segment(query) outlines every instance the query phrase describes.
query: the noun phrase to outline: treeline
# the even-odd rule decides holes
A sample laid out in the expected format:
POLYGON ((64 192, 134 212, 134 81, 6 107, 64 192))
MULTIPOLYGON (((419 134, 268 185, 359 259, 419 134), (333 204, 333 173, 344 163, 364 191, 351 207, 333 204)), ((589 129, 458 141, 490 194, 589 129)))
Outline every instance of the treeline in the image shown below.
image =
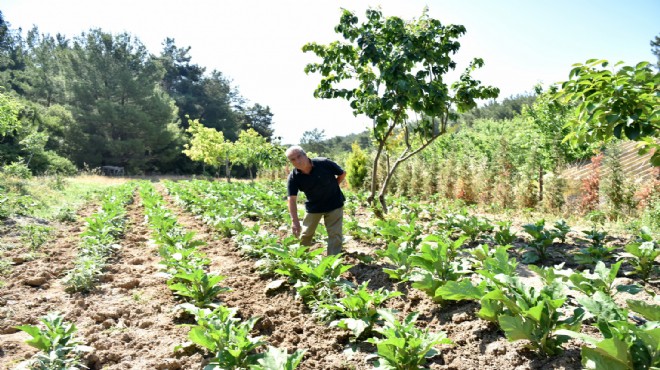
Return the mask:
POLYGON ((185 138, 184 133, 193 118, 205 126, 222 131, 226 139, 236 141, 241 131, 251 128, 270 141, 273 135, 272 114, 269 107, 246 100, 221 71, 209 71, 191 61, 190 47, 178 47, 170 37, 165 40, 159 55, 151 54, 138 38, 127 33, 113 35, 100 29, 92 29, 70 39, 60 34, 52 35, 40 33, 36 25, 24 35, 22 29, 13 29, 0 13, 0 120, 0 164, 4 167, 25 167, 34 173, 73 173, 82 168, 95 168, 106 165, 126 167, 127 173, 188 173, 198 171, 202 165, 193 162, 182 153, 185 138))

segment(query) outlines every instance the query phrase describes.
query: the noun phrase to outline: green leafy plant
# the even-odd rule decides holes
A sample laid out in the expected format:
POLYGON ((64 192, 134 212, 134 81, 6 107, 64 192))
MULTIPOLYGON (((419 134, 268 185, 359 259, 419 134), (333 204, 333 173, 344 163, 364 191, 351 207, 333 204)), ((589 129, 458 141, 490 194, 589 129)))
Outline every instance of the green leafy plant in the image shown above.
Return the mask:
POLYGON ((349 286, 343 286, 344 297, 338 300, 336 303, 323 306, 341 318, 334 321, 330 325, 350 330, 353 336, 357 339, 364 335, 370 335, 374 325, 379 321, 378 310, 385 301, 394 297, 401 296, 402 292, 390 292, 381 288, 371 293, 368 289, 368 282, 365 282, 356 289, 349 286))
POLYGON ((654 239, 650 230, 646 226, 640 230, 640 232, 637 241, 627 245, 624 247, 625 253, 620 253, 619 258, 625 258, 633 267, 635 272, 644 282, 648 282, 652 277, 660 275, 660 268, 655 261, 660 255, 660 244, 654 239))
POLYGON ((560 330, 561 334, 580 339, 591 345, 582 347, 582 364, 585 369, 610 369, 621 370, 654 369, 660 367, 660 313, 660 305, 634 300, 627 300, 628 308, 640 315, 642 323, 633 323, 628 320, 628 311, 618 306, 611 297, 602 292, 598 291, 591 297, 584 297, 580 302, 596 317, 597 326, 604 338, 597 338, 572 330, 560 330))
POLYGON ((431 333, 428 329, 421 330, 414 326, 419 314, 415 312, 408 314, 403 322, 398 321, 392 311, 382 309, 377 312, 384 320, 384 326, 374 330, 381 334, 383 338, 372 337, 367 340, 377 346, 377 355, 368 356, 367 360, 376 357, 375 368, 380 369, 416 370, 426 363, 428 359, 438 354, 434 346, 441 344, 452 344, 451 340, 447 338, 445 332, 431 333))
POLYGON ((396 268, 383 268, 383 272, 387 274, 391 279, 403 282, 408 280, 411 271, 410 256, 416 251, 415 247, 411 246, 407 243, 403 243, 399 245, 390 242, 385 250, 378 250, 374 253, 381 258, 385 258, 391 262, 396 268))
POLYGON ((496 223, 498 229, 495 233, 494 237, 494 241, 499 245, 508 245, 512 243, 516 240, 517 236, 514 232, 511 231, 512 221, 502 221, 496 223))
POLYGON ((615 286, 614 283, 622 262, 620 261, 614 264, 608 269, 603 261, 599 261, 594 268, 593 273, 589 273, 589 271, 571 273, 568 277, 572 288, 590 296, 600 291, 610 296, 614 296, 618 292, 624 291, 632 294, 636 294, 643 289, 637 285, 619 285, 615 286))
POLYGON ((575 309, 572 315, 562 319, 562 311, 566 298, 562 291, 564 283, 554 274, 532 266, 529 267, 540 274, 544 283, 543 288, 539 290, 523 282, 520 278, 501 274, 495 276, 497 288, 490 291, 482 298, 482 302, 491 300, 502 305, 492 305, 488 307, 502 311, 490 313, 497 315, 497 320, 509 341, 526 340, 529 348, 537 350, 549 355, 553 355, 561 352, 561 345, 570 338, 566 335, 557 333, 559 329, 577 330, 580 326, 585 311, 581 308, 575 309))
POLYGON ((218 295, 222 293, 230 290, 230 288, 217 286, 218 283, 225 279, 225 276, 213 274, 208 274, 200 268, 191 272, 181 272, 176 274, 168 282, 168 287, 177 295, 191 300, 194 305, 198 307, 207 307, 212 305, 215 301, 218 295))
POLYGON ((586 241, 590 243, 588 246, 579 250, 574 257, 575 261, 580 264, 593 265, 599 261, 609 260, 613 255, 613 251, 617 248, 614 246, 606 246, 605 241, 608 235, 607 231, 599 231, 595 226, 590 230, 585 233, 586 241))
POLYGON ((561 242, 561 243, 565 243, 567 234, 571 231, 571 227, 567 224, 565 220, 561 219, 554 223, 555 235, 555 237, 559 238, 561 242))
POLYGON ((85 368, 80 359, 82 352, 88 352, 92 349, 88 346, 84 346, 74 337, 77 330, 75 324, 66 322, 63 317, 56 313, 51 313, 40 319, 44 327, 40 328, 36 326, 28 325, 17 326, 16 328, 29 334, 33 338, 26 341, 27 344, 40 350, 40 352, 30 361, 32 369, 46 370, 55 369, 72 369, 85 368))
POLYGON ((67 291, 72 292, 88 292, 93 289, 99 277, 102 273, 105 263, 101 257, 97 256, 81 256, 75 260, 73 269, 69 270, 63 281, 67 291))
POLYGON ((36 251, 43 245, 47 242, 50 235, 53 229, 49 226, 32 224, 28 224, 23 227, 23 231, 22 238, 32 251, 36 251))
POLYGON ((323 311, 324 304, 335 302, 336 300, 335 288, 339 286, 348 284, 349 283, 340 276, 354 266, 351 265, 343 265, 342 254, 337 255, 330 255, 320 259, 316 259, 300 264, 299 268, 301 272, 301 276, 294 286, 299 296, 319 314, 319 316, 324 317, 328 315, 327 311, 323 311))
POLYGON ((543 261, 547 258, 547 250, 553 243, 554 238, 556 237, 556 233, 549 230, 545 229, 545 220, 542 219, 533 224, 529 224, 523 225, 523 228, 532 238, 527 245, 528 250, 523 255, 522 259, 524 263, 533 263, 543 261))
POLYGON ((433 236, 425 237, 425 243, 421 246, 420 251, 412 255, 410 259, 411 266, 419 268, 413 271, 410 278, 413 287, 423 291, 429 295, 435 303, 440 303, 444 300, 441 295, 436 294, 437 289, 444 285, 449 281, 455 281, 459 280, 467 274, 471 272, 468 259, 456 259, 459 248, 460 248, 468 237, 463 236, 454 242, 445 237, 433 236))
POLYGON ((457 228, 463 232, 470 240, 472 242, 476 241, 478 237, 485 233, 493 231, 494 227, 490 223, 488 220, 485 220, 473 215, 464 216, 462 215, 456 215, 453 220, 453 226, 457 228))
POLYGON ((268 345, 268 350, 263 355, 263 357, 257 359, 258 365, 250 365, 250 370, 293 370, 298 367, 306 351, 304 350, 297 350, 289 356, 286 349, 279 349, 268 345))
POLYGON ((255 351, 266 344, 260 337, 252 337, 250 333, 259 318, 254 316, 245 322, 236 317, 236 309, 219 306, 213 310, 187 305, 181 305, 184 309, 195 316, 196 325, 192 325, 187 337, 194 343, 207 349, 216 355, 203 370, 212 370, 245 369, 252 365, 258 365, 257 359, 261 356, 255 351))

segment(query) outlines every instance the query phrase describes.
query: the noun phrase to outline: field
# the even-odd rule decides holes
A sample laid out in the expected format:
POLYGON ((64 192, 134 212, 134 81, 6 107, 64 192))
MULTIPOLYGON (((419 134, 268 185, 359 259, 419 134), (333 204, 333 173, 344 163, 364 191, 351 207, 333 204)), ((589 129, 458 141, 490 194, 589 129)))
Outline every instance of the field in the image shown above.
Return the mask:
MULTIPOLYGON (((248 338, 232 361, 257 364, 254 353, 304 350, 298 369, 373 369, 386 339, 386 311, 376 315, 376 308, 393 310, 397 325, 414 311, 419 314, 408 328, 399 327, 399 335, 410 335, 398 359, 429 356, 420 368, 441 369, 580 369, 585 339, 575 334, 562 343, 552 343, 568 328, 602 341, 603 337, 597 326, 606 310, 589 307, 582 317, 575 312, 590 302, 615 302, 618 307, 607 312, 613 323, 615 315, 628 314, 646 325, 630 320, 620 336, 647 330, 657 337, 657 329, 647 327, 657 321, 658 259, 653 256, 649 277, 643 279, 633 257, 627 256, 613 275, 587 278, 600 259, 611 269, 626 246, 634 243, 639 235, 576 221, 568 225, 530 214, 514 218, 476 213, 445 204, 419 204, 412 201, 394 200, 387 221, 375 221, 359 196, 350 193, 345 208, 345 254, 324 266, 314 249, 323 248, 322 238, 312 250, 303 250, 290 236, 283 184, 162 180, 109 182, 103 179, 65 179, 48 201, 41 199, 39 213, 8 214, 0 230, 0 364, 6 369, 23 368, 38 350, 25 342, 32 337, 18 325, 42 326, 40 319, 55 311, 76 327, 78 342, 94 348, 81 354, 80 362, 91 369, 200 369, 217 362, 219 368, 229 368, 226 347, 212 350, 189 337, 190 331, 210 333, 219 320, 210 316, 211 307, 235 308, 234 316, 221 324, 248 338), (352 331, 335 324, 348 316, 348 298, 360 296, 369 301, 369 312, 343 321, 352 331), (544 318, 535 324, 532 309, 516 308, 525 299, 543 309, 544 318), (483 291, 470 294, 468 287, 503 291, 501 298, 482 300, 483 291), (435 352, 411 350, 414 336, 428 340, 435 352), (85 273, 81 267, 91 268, 88 248, 101 248, 99 259, 93 259, 95 271, 85 273), (499 306, 498 318, 490 319, 483 309, 489 305, 499 306), (510 267, 512 280, 494 276, 510 267), (602 301, 596 301, 597 292, 608 291, 602 301), (361 284, 365 284, 367 296, 357 293, 361 284), (535 261, 540 271, 522 261, 535 261), (641 302, 633 309, 628 300, 641 302), (527 334, 539 341, 522 339, 527 334)), ((30 193, 28 185, 22 186, 24 197, 38 197, 45 189, 30 193)), ((660 359, 657 346, 648 352, 655 367, 660 359)), ((607 360, 606 351, 592 356, 607 360)), ((629 365, 639 366, 638 354, 629 365)), ((651 243, 658 250, 657 236, 651 243)))

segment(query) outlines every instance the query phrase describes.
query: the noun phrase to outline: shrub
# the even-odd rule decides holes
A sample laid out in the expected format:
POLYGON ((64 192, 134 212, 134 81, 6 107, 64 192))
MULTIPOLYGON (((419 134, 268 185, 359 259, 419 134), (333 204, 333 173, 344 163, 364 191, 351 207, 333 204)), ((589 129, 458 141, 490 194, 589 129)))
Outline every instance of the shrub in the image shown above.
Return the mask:
POLYGON ((601 163, 604 155, 601 153, 591 158, 590 175, 582 180, 580 204, 580 210, 583 215, 598 208, 599 202, 600 172, 601 163))
POLYGON ((21 161, 16 161, 18 162, 13 162, 3 167, 3 171, 6 175, 11 176, 17 177, 23 179, 28 179, 32 177, 32 173, 25 163, 21 161))
POLYGON ((352 145, 352 151, 348 158, 346 164, 347 170, 347 179, 351 189, 358 190, 363 188, 367 175, 367 158, 364 152, 360 147, 356 141, 352 145))

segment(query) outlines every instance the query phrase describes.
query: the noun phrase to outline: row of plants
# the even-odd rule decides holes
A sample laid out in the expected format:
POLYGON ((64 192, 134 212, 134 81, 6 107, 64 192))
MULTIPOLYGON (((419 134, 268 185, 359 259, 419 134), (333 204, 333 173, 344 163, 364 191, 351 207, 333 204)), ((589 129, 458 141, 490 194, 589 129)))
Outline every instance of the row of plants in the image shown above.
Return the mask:
POLYGON ((126 224, 126 205, 133 201, 133 196, 135 184, 130 182, 109 189, 102 197, 99 210, 85 219, 86 227, 82 234, 77 256, 74 262, 74 266, 66 275, 63 282, 67 290, 73 292, 87 292, 92 290, 97 282, 108 262, 121 247, 118 242, 124 231, 126 224))
POLYGON ((184 302, 177 307, 194 317, 195 324, 190 325, 188 337, 192 342, 214 354, 205 369, 295 369, 300 362, 305 351, 299 350, 288 356, 286 349, 273 348, 261 337, 251 336, 254 326, 260 318, 254 317, 243 321, 237 315, 239 310, 224 306, 218 300, 219 295, 230 289, 218 285, 225 277, 221 275, 207 272, 210 260, 196 248, 206 243, 195 239, 195 234, 182 228, 177 222, 176 216, 166 208, 161 195, 157 193, 150 183, 143 183, 140 187, 140 193, 145 209, 146 219, 153 231, 152 237, 158 247, 161 258, 162 271, 167 277, 167 286, 184 302), (266 346, 269 348, 264 352, 258 352, 266 346))
MULTIPOLYGON (((71 292, 88 292, 93 289, 104 269, 113 255, 120 247, 118 243, 126 224, 126 215, 125 206, 133 200, 134 184, 128 183, 123 185, 108 189, 102 197, 99 210, 86 219, 86 228, 81 234, 81 241, 74 266, 66 275, 63 282, 67 290, 71 292)), ((51 312, 40 319, 42 326, 22 325, 15 327, 31 336, 25 343, 40 350, 28 361, 27 366, 32 369, 75 369, 86 368, 81 360, 83 354, 92 351, 91 347, 85 345, 75 336, 77 329, 74 323, 67 322, 62 314, 51 312)), ((29 243, 30 247, 43 244, 44 233, 38 228, 33 230, 28 229, 29 243)))
MULTIPOLYGON (((428 222, 425 231, 412 215, 404 225, 393 221, 377 221, 374 228, 364 234, 389 240, 386 248, 377 252, 378 256, 389 261, 392 267, 383 269, 394 280, 410 282, 412 286, 425 292, 439 304, 452 300, 472 299, 481 302, 480 317, 496 323, 510 340, 526 339, 532 348, 549 355, 558 354, 569 337, 578 337, 596 346, 598 350, 588 347, 583 348, 583 362, 586 368, 603 361, 614 361, 623 368, 638 368, 642 366, 657 366, 658 347, 653 345, 659 326, 654 311, 658 311, 658 305, 629 299, 627 308, 618 307, 610 295, 594 294, 594 290, 602 288, 610 294, 614 291, 612 285, 622 263, 618 262, 608 269, 601 259, 607 258, 614 247, 604 247, 605 232, 594 229, 584 234, 589 245, 578 253, 594 268, 593 273, 530 266, 542 279, 544 285, 541 289, 528 286, 516 273, 517 261, 509 256, 508 250, 516 235, 510 232, 511 222, 498 223, 499 229, 489 241, 494 241, 493 246, 485 243, 471 249, 467 249, 467 239, 476 240, 475 232, 491 232, 495 228, 476 216, 450 214, 436 222, 428 222), (606 341, 600 342, 580 334, 582 322, 595 321, 606 341), (629 311, 640 315, 643 325, 608 322, 605 318, 626 318, 629 311), (436 234, 422 237, 430 228, 435 228, 436 234), (581 294, 588 296, 577 301, 573 296, 581 294), (598 311, 601 306, 607 306, 609 311, 598 311), (611 342, 617 342, 617 347, 607 346, 611 342), (565 294, 567 287, 572 295, 565 294)), ((320 252, 307 250, 286 239, 278 246, 276 241, 262 236, 255 230, 237 238, 239 247, 258 259, 262 271, 272 271, 286 277, 301 297, 320 316, 344 306, 332 305, 331 300, 356 299, 360 294, 340 283, 341 274, 351 266, 344 266, 336 256, 320 257, 320 252), (332 295, 339 287, 347 292, 346 296, 332 295), (260 242, 268 245, 259 249, 260 242)), ((645 227, 636 240, 626 246, 619 258, 624 258, 634 267, 633 271, 644 283, 657 274, 658 267, 654 260, 660 253, 660 246, 645 227)), ((558 238, 563 244, 570 229, 564 220, 556 222, 553 229, 546 229, 544 219, 522 227, 529 235, 524 256, 534 254, 534 261, 542 261, 549 246, 558 238)), ((358 336, 370 326, 363 321, 359 324, 341 318, 342 313, 333 312, 338 326, 349 328, 358 336)), ((634 285, 615 288, 632 294, 642 291, 643 287, 634 285)), ((419 209, 406 214, 419 214, 419 209)))
MULTIPOLYGON (((642 227, 639 231, 639 238, 628 243, 623 249, 623 253, 616 253, 617 245, 608 245, 609 233, 593 224, 591 228, 581 232, 576 231, 563 219, 556 220, 550 229, 546 225, 546 220, 542 219, 523 225, 521 230, 527 235, 519 234, 512 229, 512 221, 508 220, 493 222, 484 217, 471 214, 464 207, 457 210, 448 205, 442 213, 438 211, 437 205, 412 202, 402 203, 401 198, 393 198, 397 217, 376 220, 372 225, 360 224, 355 214, 356 204, 360 201, 359 197, 353 197, 357 202, 346 204, 348 219, 345 224, 346 233, 362 241, 384 243, 396 242, 408 246, 414 242, 418 244, 421 234, 447 233, 454 240, 464 235, 472 246, 478 242, 493 245, 517 245, 522 257, 521 262, 542 264, 550 262, 549 248, 555 246, 563 253, 562 258, 584 268, 593 268, 598 261, 610 261, 624 258, 641 280, 646 282, 660 274, 659 266, 653 263, 659 252, 646 243, 653 240, 653 234, 648 227, 642 227), (570 255, 562 252, 567 246, 569 232, 573 237, 573 242, 579 245, 578 251, 570 255)), ((400 248, 396 246, 397 254, 409 254, 410 248, 400 248)), ((383 253, 389 253, 387 248, 383 253)))
MULTIPOLYGON (((323 249, 310 250, 307 246, 301 246, 294 237, 276 237, 266 227, 281 226, 282 218, 279 225, 273 225, 271 220, 266 220, 263 225, 259 219, 252 227, 246 227, 236 232, 233 238, 238 248, 246 255, 256 260, 255 266, 262 275, 283 277, 270 282, 269 288, 274 290, 285 284, 295 289, 297 297, 307 305, 319 321, 350 331, 354 346, 365 340, 376 345, 377 353, 367 357, 379 368, 406 369, 417 368, 437 353, 434 345, 451 343, 444 332, 434 333, 416 327, 418 313, 414 312, 406 316, 403 321, 398 320, 395 312, 385 308, 384 303, 389 299, 403 294, 399 292, 391 292, 381 288, 372 292, 368 287, 369 281, 357 286, 342 277, 353 266, 344 264, 342 255, 322 256, 323 249)), ((190 185, 191 189, 186 189, 189 184, 180 182, 175 186, 167 184, 168 190, 181 201, 186 208, 197 214, 214 214, 223 210, 234 201, 230 190, 224 192, 213 184, 201 183, 190 185), (205 197, 215 200, 211 202, 200 199, 205 197)), ((283 202, 279 201, 263 207, 277 206, 268 214, 280 214, 283 202)), ((243 192, 258 192, 263 190, 248 186, 243 192)))
MULTIPOLYGON (((395 267, 383 269, 393 280, 410 282, 412 286, 426 293, 439 305, 454 300, 474 300, 480 303, 479 318, 496 323, 510 341, 525 340, 531 348, 547 355, 554 355, 561 352, 563 344, 571 337, 579 338, 596 347, 582 347, 583 365, 587 368, 600 368, 607 363, 609 368, 624 369, 648 368, 660 365, 660 324, 657 313, 660 309, 660 305, 637 300, 628 300, 626 309, 617 305, 613 296, 621 290, 635 295, 645 289, 640 285, 614 286, 614 281, 623 261, 617 262, 609 268, 601 261, 596 262, 593 271, 575 272, 569 269, 529 266, 542 280, 542 288, 531 287, 516 272, 518 262, 509 256, 510 245, 494 245, 482 244, 471 249, 466 245, 469 235, 463 235, 453 241, 450 231, 444 230, 443 234, 412 238, 409 232, 412 224, 402 224, 399 233, 394 232, 397 226, 391 223, 384 226, 385 234, 390 240, 387 249, 376 252, 395 267), (604 339, 600 340, 581 334, 580 328, 583 322, 594 322, 604 339), (632 323, 627 320, 630 312, 640 315, 638 322, 632 323)), ((633 272, 644 282, 659 271, 655 261, 660 252, 660 245, 644 228, 637 239, 624 248, 627 252, 620 255, 635 267, 633 272)), ((530 235, 532 248, 541 248, 538 244, 551 242, 567 229, 560 223, 555 230, 545 230, 542 221, 524 226, 530 235)), ((602 235, 592 236, 594 240, 602 241, 602 235)), ((647 293, 655 297, 654 291, 648 288, 647 293)), ((420 231, 411 235, 421 235, 420 231)))

